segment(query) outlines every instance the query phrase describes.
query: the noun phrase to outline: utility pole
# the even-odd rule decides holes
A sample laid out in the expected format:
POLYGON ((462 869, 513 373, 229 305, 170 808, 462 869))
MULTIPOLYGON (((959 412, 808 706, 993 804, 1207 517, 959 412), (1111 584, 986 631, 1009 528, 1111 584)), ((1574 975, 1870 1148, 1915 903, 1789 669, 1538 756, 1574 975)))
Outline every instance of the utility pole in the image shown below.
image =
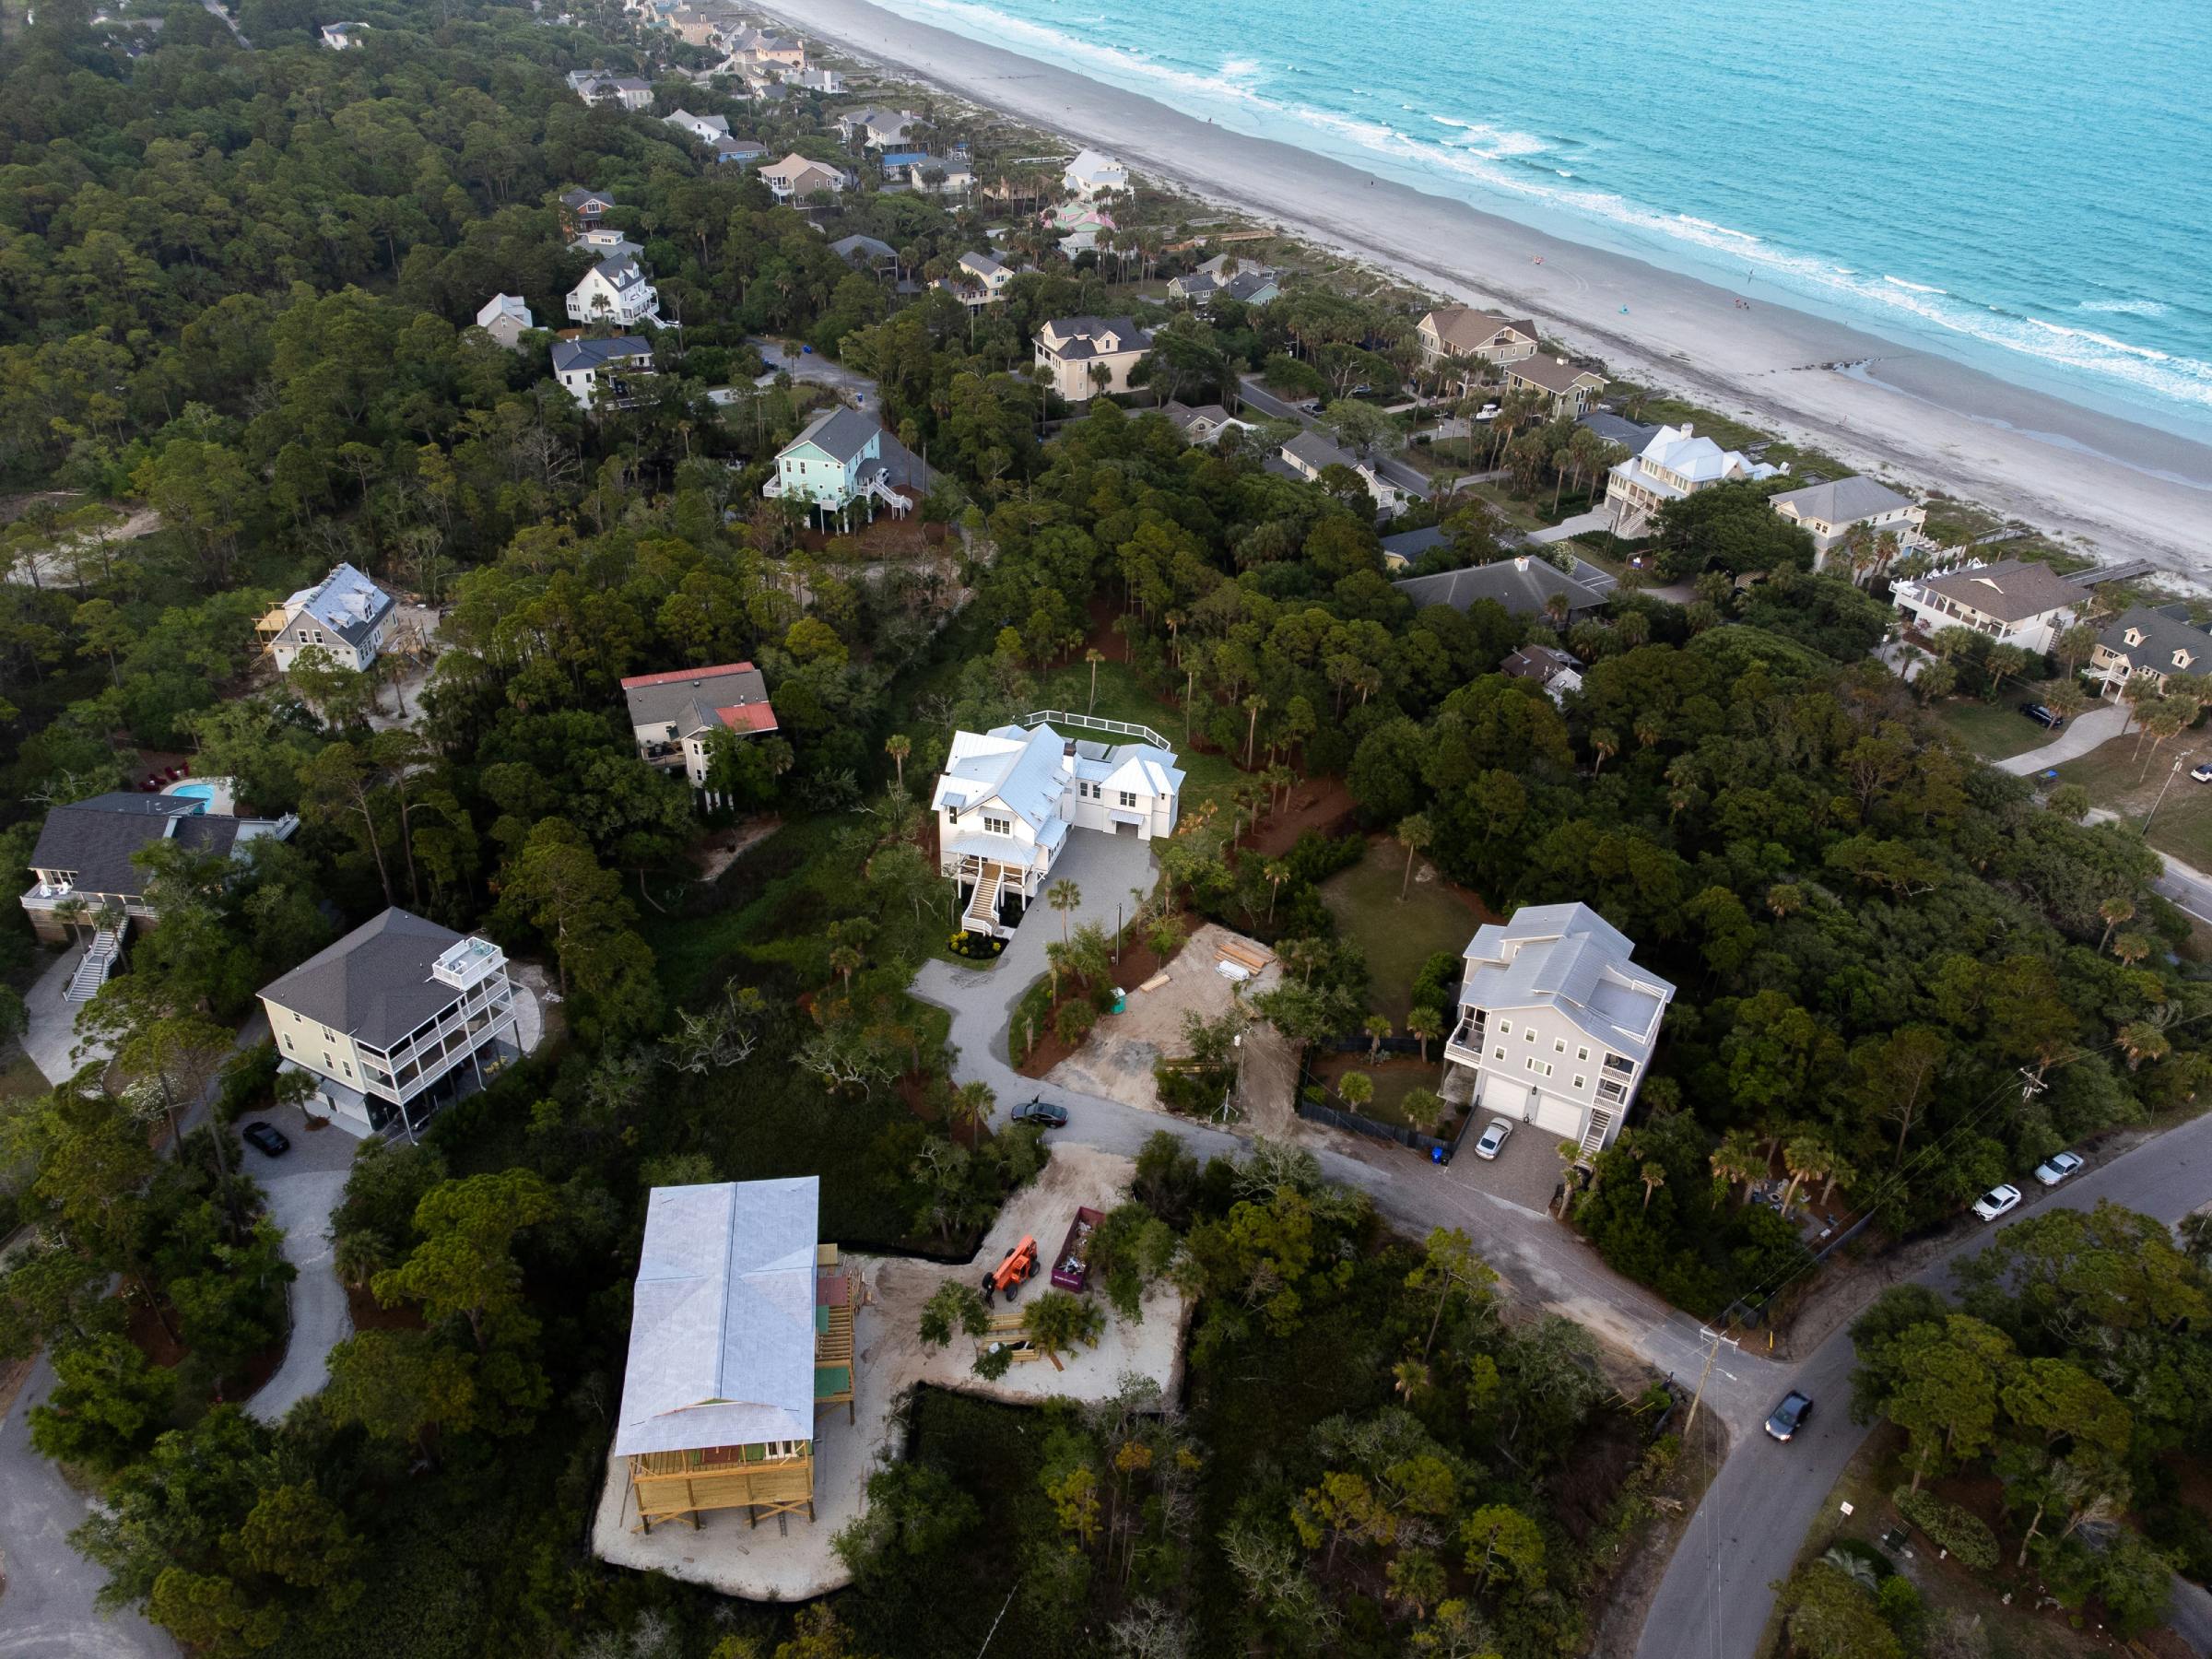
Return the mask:
POLYGON ((1716 1361, 1718 1353, 1724 1344, 1734 1349, 1741 1347, 1735 1340, 1720 1332, 1700 1326, 1700 1335, 1709 1346, 1688 1417, 1686 1420, 1682 1435, 1686 1446, 1701 1402, 1701 1397, 1716 1361))
POLYGON ((2183 767, 2193 757, 2185 754, 2176 758, 2150 811, 2147 816, 2143 827, 2143 832, 2146 836, 2173 781, 2181 772, 2183 767))

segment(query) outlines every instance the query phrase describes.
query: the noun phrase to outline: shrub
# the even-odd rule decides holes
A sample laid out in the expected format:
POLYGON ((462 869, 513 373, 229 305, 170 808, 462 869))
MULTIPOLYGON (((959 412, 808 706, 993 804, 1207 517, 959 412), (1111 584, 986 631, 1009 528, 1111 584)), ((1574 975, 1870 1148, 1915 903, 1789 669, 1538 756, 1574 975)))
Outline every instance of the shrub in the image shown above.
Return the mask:
POLYGON ((1892 1503, 1905 1520, 1967 1567, 1983 1571, 1994 1567, 1998 1559, 1998 1543, 1989 1525, 1960 1507, 1926 1491, 1914 1492, 1901 1486, 1892 1493, 1892 1503))
POLYGON ((1088 1036, 1096 1023, 1099 1014, 1095 1006, 1087 1001, 1072 1000, 1060 1006, 1053 1019, 1053 1030, 1060 1041, 1072 1046, 1080 1044, 1088 1036))

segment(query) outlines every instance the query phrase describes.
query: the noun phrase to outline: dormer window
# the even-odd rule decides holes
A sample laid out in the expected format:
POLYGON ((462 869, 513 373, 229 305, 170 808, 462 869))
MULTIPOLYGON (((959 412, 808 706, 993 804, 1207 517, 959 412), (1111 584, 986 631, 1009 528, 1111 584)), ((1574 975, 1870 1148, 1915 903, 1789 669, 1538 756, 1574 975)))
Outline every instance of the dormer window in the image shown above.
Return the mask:
POLYGON ((2140 629, 2130 628, 2124 631, 2125 641, 2131 647, 2138 646, 2143 643, 2144 636, 2140 629))

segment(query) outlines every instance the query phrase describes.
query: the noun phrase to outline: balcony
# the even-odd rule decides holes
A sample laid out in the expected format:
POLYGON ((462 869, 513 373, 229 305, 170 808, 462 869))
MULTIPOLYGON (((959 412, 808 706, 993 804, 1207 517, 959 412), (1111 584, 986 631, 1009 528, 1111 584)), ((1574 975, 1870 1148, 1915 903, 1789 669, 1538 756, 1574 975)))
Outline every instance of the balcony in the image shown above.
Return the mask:
POLYGON ((1609 1053, 1604 1059, 1604 1066, 1606 1071, 1617 1074, 1623 1078, 1632 1078, 1636 1070, 1635 1063, 1620 1055, 1609 1053))
POLYGON ((1486 1032, 1486 1022, 1481 1017, 1468 1017, 1446 1038, 1445 1057, 1450 1062, 1468 1066, 1477 1065, 1481 1062, 1486 1032))

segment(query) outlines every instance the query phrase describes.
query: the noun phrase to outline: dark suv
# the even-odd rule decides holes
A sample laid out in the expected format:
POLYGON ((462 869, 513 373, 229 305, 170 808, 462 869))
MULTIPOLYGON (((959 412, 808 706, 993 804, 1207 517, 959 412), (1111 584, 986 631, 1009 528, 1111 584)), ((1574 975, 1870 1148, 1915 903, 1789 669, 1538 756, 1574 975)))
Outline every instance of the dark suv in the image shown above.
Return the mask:
POLYGON ((280 1131, 266 1122, 256 1121, 249 1124, 241 1131, 241 1138, 266 1156, 273 1158, 280 1156, 289 1150, 289 1139, 280 1131))
POLYGON ((2065 724, 2065 717, 2043 704, 2033 702, 2020 704, 2020 712, 2044 727, 2054 730, 2065 724))
POLYGON ((1787 1442, 1808 1421, 1813 1410, 1813 1401, 1802 1393, 1793 1390, 1780 1403, 1764 1425, 1767 1433, 1779 1441, 1787 1442))

